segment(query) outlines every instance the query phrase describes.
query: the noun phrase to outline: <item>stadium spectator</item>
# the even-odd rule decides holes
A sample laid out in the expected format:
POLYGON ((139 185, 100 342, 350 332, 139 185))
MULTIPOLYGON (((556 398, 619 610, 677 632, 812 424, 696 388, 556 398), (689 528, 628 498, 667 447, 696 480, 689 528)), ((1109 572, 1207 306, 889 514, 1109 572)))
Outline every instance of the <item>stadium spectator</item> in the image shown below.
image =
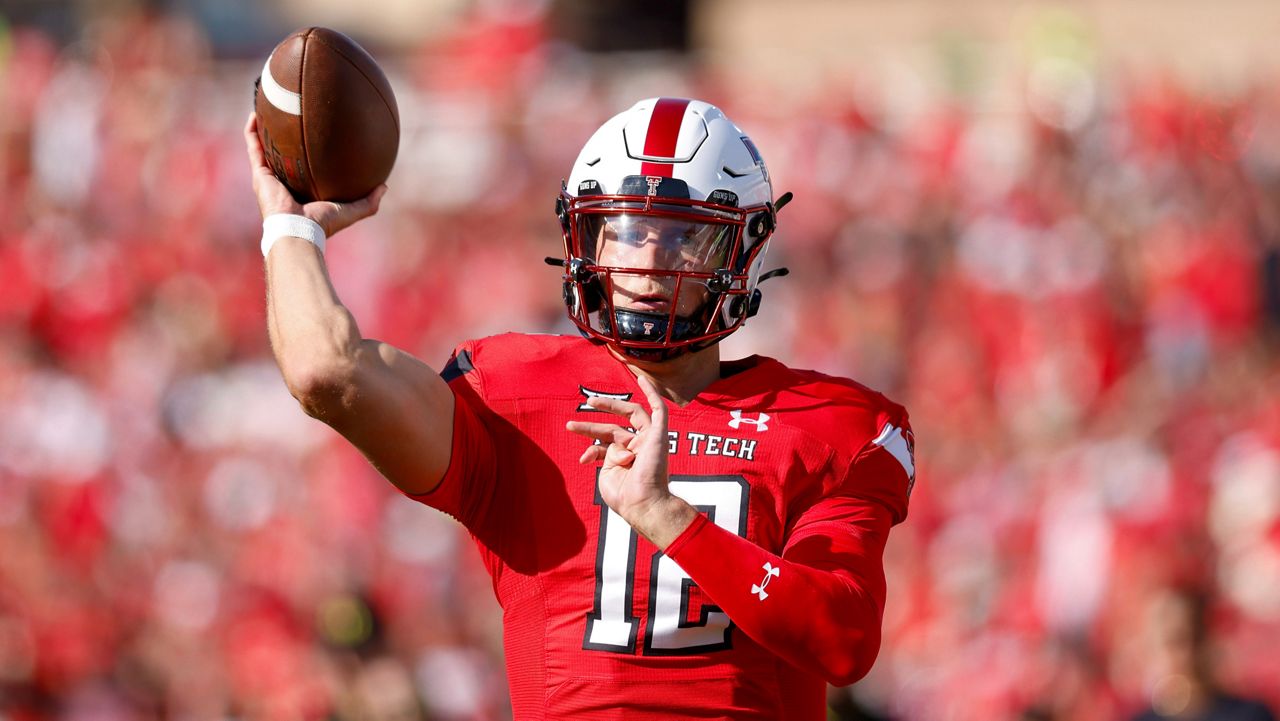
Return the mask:
POLYGON ((1151 705, 1134 717, 1132 721, 1158 721, 1162 719, 1177 719, 1181 721, 1274 721, 1275 717, 1263 703, 1229 694, 1215 677, 1213 651, 1210 640, 1211 599, 1203 593, 1190 589, 1170 589, 1153 597, 1150 605, 1146 631, 1149 647, 1148 668, 1151 705))

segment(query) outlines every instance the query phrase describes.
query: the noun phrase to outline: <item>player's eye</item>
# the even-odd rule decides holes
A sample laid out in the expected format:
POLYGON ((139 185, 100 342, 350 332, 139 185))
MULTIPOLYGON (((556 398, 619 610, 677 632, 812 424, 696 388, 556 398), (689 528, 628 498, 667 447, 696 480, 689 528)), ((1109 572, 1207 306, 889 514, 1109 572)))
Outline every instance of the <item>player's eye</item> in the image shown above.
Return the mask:
POLYGON ((618 237, 619 241, 631 247, 639 247, 644 245, 647 239, 646 234, 640 232, 635 228, 628 228, 619 233, 618 237))
POLYGON ((614 220, 604 222, 604 239, 609 241, 618 242, 629 246, 636 247, 644 243, 644 234, 638 226, 625 217, 614 220))

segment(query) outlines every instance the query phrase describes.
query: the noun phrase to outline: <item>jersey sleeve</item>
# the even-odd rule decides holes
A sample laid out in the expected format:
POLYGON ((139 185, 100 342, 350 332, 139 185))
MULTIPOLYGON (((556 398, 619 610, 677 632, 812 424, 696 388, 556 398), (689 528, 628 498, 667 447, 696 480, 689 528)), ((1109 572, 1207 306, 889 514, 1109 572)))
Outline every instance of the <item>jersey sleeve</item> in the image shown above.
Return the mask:
POLYGON ((836 494, 852 495, 881 504, 891 511, 894 524, 900 523, 907 518, 909 499, 915 481, 914 436, 905 409, 895 405, 876 414, 877 435, 860 449, 849 474, 840 481, 836 494))
POLYGON ((448 468, 436 488, 424 494, 407 494, 410 498, 449 514, 474 532, 485 516, 496 490, 497 466, 493 428, 494 413, 484 400, 482 374, 475 366, 476 348, 472 341, 456 348, 441 373, 454 395, 453 433, 448 468))
POLYGON ((755 641, 798 668, 819 675, 836 686, 855 682, 870 670, 878 654, 886 593, 883 554, 890 528, 906 515, 906 500, 914 474, 914 464, 903 463, 888 446, 901 436, 904 450, 910 456, 902 430, 910 431, 903 416, 893 432, 884 432, 861 451, 829 493, 797 516, 780 557, 700 516, 665 551, 732 621, 755 641))

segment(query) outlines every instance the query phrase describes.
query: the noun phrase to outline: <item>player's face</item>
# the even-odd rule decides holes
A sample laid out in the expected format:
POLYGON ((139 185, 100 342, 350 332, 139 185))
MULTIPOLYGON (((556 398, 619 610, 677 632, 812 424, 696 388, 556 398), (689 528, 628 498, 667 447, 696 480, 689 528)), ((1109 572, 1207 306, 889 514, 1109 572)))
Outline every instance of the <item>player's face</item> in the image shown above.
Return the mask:
MULTIPOLYGON (((727 226, 670 218, 659 218, 630 214, 596 216, 596 263, 602 266, 668 271, 707 272, 723 267, 732 234, 727 226)), ((664 313, 669 312, 676 288, 676 278, 672 275, 650 275, 616 272, 611 274, 614 306, 618 308, 664 313)), ((708 292, 704 282, 686 278, 681 282, 676 311, 677 316, 689 317, 707 300, 708 292)))

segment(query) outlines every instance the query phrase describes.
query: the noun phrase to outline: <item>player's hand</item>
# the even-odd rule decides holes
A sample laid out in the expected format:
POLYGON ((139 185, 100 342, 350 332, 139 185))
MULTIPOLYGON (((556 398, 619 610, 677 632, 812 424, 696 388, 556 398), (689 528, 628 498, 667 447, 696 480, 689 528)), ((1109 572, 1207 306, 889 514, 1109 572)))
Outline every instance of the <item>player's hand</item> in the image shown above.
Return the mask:
POLYGON ((315 201, 302 205, 296 201, 285 186, 274 174, 267 163, 262 145, 257 132, 257 115, 251 111, 244 129, 244 134, 252 175, 253 187, 262 217, 280 213, 306 216, 319 224, 324 230, 327 236, 331 236, 361 219, 375 214, 387 189, 385 184, 381 185, 367 196, 357 201, 342 203, 327 201, 315 201))
POLYGON ((586 403, 599 410, 614 413, 627 420, 628 428, 616 424, 570 421, 566 427, 571 431, 601 442, 589 446, 580 457, 580 463, 603 462, 599 474, 599 489, 604 502, 640 533, 663 549, 685 529, 698 512, 669 491, 667 409, 663 398, 652 382, 642 375, 638 377, 638 382, 647 399, 651 412, 637 403, 598 396, 589 397, 586 403))

